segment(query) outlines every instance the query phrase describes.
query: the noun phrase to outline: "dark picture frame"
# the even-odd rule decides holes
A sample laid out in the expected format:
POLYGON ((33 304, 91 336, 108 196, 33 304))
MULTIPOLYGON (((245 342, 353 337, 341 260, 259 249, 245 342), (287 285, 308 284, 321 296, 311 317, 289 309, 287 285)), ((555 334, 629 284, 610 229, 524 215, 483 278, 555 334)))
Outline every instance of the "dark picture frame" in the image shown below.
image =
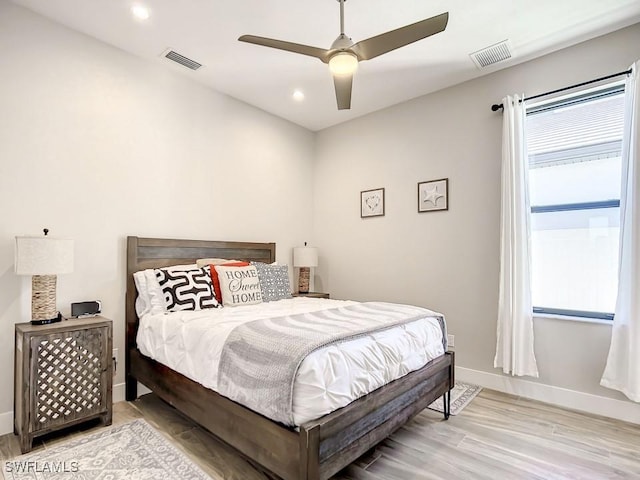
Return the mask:
POLYGON ((436 211, 446 211, 449 207, 449 194, 448 178, 440 179, 418 182, 418 212, 420 213, 436 211))
POLYGON ((378 188, 374 189, 361 191, 360 194, 361 218, 367 218, 381 216, 385 216, 385 188, 378 188))

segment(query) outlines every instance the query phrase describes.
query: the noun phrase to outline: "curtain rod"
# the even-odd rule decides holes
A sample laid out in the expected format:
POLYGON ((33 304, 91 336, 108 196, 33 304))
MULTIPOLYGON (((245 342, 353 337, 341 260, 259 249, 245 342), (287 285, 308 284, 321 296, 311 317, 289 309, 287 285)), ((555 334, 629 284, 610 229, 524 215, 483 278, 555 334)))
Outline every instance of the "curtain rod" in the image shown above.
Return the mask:
MULTIPOLYGON (((591 80, 577 84, 565 87, 555 90, 543 93, 530 97, 520 100, 520 102, 527 100, 530 100, 561 92, 575 88, 587 85, 601 81, 606 80, 620 76, 629 74, 633 71, 631 69, 624 71, 620 72, 606 76, 591 80)), ((503 103, 499 104, 493 104, 490 109, 495 112, 500 109, 504 108, 503 103)))

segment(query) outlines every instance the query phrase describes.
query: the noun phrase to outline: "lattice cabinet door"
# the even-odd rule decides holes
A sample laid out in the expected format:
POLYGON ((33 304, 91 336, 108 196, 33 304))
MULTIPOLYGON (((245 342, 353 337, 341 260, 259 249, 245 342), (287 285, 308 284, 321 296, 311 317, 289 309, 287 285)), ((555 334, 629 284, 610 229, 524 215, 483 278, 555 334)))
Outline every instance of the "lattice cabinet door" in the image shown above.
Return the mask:
POLYGON ((16 324, 16 348, 15 417, 16 431, 20 436, 22 452, 30 451, 33 438, 55 430, 97 417, 105 424, 111 424, 112 411, 112 322, 101 317, 94 317, 89 319, 70 320, 49 326, 33 326, 29 324, 16 324))

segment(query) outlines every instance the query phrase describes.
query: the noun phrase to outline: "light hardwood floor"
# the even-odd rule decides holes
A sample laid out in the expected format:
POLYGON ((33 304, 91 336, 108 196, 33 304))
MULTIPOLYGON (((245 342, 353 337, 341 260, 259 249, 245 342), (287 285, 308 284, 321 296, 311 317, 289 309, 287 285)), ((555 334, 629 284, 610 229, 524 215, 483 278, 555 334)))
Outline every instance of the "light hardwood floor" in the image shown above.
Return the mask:
MULTIPOLYGON (((640 479, 640 426, 575 412, 489 390, 484 390, 459 414, 444 422, 440 413, 426 410, 390 437, 336 476, 340 480, 460 479, 464 480, 487 479, 495 480, 624 479, 640 479)), ((152 395, 147 395, 132 403, 122 402, 114 405, 114 425, 142 417, 169 437, 173 443, 185 452, 214 479, 255 480, 272 479, 276 477, 260 471, 232 449, 152 395)), ((0 437, 0 461, 20 455, 17 437, 10 434, 0 437)), ((98 427, 87 427, 83 429, 55 435, 36 442, 37 448, 45 448, 98 427)))

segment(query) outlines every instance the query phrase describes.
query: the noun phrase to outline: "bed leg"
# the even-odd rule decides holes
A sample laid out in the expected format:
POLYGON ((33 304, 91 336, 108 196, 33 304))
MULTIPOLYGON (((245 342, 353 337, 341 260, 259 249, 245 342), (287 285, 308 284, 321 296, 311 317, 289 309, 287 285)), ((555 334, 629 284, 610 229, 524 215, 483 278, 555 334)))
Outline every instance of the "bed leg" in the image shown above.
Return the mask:
POLYGON ((450 415, 451 409, 450 400, 451 402, 451 392, 455 385, 455 351, 447 351, 444 355, 448 355, 450 359, 449 372, 449 386, 448 390, 444 393, 443 398, 443 403, 444 419, 448 420, 450 415))
POLYGON ((320 480, 319 464, 320 432, 320 427, 317 425, 307 430, 304 426, 300 426, 300 472, 299 476, 300 480, 320 480))
POLYGON ((127 374, 125 382, 125 397, 126 401, 133 401, 137 399, 137 380, 127 374))
POLYGON ((451 391, 449 390, 443 394, 443 403, 444 409, 443 407, 444 413, 444 419, 448 421, 450 414, 450 403, 451 391))

